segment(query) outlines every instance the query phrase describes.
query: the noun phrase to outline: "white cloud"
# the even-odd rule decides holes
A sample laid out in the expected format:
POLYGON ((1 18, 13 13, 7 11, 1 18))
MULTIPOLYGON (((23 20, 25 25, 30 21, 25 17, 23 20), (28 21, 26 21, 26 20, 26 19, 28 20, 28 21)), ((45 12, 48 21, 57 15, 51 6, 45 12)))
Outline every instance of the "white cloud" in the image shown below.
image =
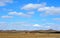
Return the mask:
POLYGON ((16 15, 20 13, 16 12, 10 12, 7 14, 12 15, 16 15))
MULTIPOLYGON (((27 27, 30 27, 32 24, 24 22, 0 22, 0 30, 21 30, 21 29, 25 30, 26 29, 27 31, 27 27), (25 28, 24 29, 24 27, 25 27, 25 28)), ((29 29, 30 28, 28 28, 28 29, 29 29)))
POLYGON ((5 6, 5 3, 1 2, 0 1, 0 6, 5 6))
POLYGON ((32 24, 25 22, 13 22, 15 23, 11 23, 11 25, 15 25, 18 26, 16 25, 23 26, 32 26, 32 24))
POLYGON ((14 1, 12 0, 0 0, 0 6, 4 6, 8 3, 12 3, 14 1))
POLYGON ((35 27, 41 27, 41 25, 37 24, 32 25, 35 27))
POLYGON ((41 16, 45 16, 50 15, 60 15, 60 7, 50 6, 46 6, 46 4, 45 3, 41 4, 35 4, 29 3, 31 4, 28 4, 22 7, 21 9, 24 10, 35 10, 35 9, 39 11, 37 12, 41 12, 43 13, 39 15, 41 16))
POLYGON ((60 18, 53 18, 54 21, 60 21, 60 18))
POLYGON ((13 18, 13 16, 1 16, 1 18, 13 18))
POLYGON ((34 12, 29 12, 26 14, 30 15, 34 15, 34 12))
POLYGON ((17 15, 24 17, 29 17, 32 16, 24 13, 20 13, 17 15))
POLYGON ((31 25, 36 28, 38 27, 40 30, 44 30, 53 29, 58 29, 59 27, 58 28, 59 25, 51 23, 47 23, 43 24, 37 24, 31 25))
MULTIPOLYGON (((37 28, 38 28, 37 31, 38 29, 43 30, 53 29, 56 30, 60 30, 60 25, 52 23, 48 23, 42 24, 32 24, 24 22, 18 22, 10 24, 17 27, 18 26, 29 27, 34 29, 37 28)), ((30 28, 28 28, 28 29, 29 29, 30 28)), ((32 29, 31 29, 31 30, 32 30, 32 29)))
POLYGON ((35 13, 33 12, 23 13, 21 12, 9 12, 9 15, 15 15, 25 17, 30 17, 35 13))
POLYGON ((29 10, 36 9, 42 7, 46 6, 44 5, 46 4, 35 4, 29 3, 31 4, 28 4, 22 7, 21 9, 25 10, 29 10))
POLYGON ((43 12, 45 13, 41 14, 42 15, 60 15, 60 7, 56 7, 52 6, 51 7, 47 7, 39 8, 38 11, 43 12))
POLYGON ((46 23, 42 25, 40 24, 32 24, 24 22, 8 22, 10 23, 4 22, 0 22, 0 29, 9 30, 7 29, 11 30, 16 29, 14 30, 20 29, 18 30, 22 29, 25 30, 23 29, 28 29, 29 31, 29 29, 34 30, 32 29, 39 30, 37 29, 42 30, 48 30, 49 29, 60 30, 60 25, 51 23, 46 23), (24 28, 24 27, 25 27, 26 28, 24 28), (29 27, 30 28, 28 28, 28 27, 29 27))

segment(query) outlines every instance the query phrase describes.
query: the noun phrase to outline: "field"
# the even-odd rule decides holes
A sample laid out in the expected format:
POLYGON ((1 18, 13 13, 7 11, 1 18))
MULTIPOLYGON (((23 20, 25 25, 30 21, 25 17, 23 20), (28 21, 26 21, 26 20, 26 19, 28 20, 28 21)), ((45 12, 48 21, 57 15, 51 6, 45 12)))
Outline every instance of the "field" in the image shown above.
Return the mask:
POLYGON ((0 33, 0 38, 60 38, 60 34, 54 33, 6 33, 2 32, 4 33, 0 33))

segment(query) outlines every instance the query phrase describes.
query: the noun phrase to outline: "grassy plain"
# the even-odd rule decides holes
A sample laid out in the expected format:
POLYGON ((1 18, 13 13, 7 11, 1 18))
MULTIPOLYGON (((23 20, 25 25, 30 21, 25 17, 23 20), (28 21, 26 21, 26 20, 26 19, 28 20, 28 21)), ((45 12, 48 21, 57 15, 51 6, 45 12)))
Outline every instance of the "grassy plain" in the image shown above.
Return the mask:
POLYGON ((1 33, 0 34, 0 38, 60 38, 60 34, 54 33, 7 33, 3 32, 1 33))

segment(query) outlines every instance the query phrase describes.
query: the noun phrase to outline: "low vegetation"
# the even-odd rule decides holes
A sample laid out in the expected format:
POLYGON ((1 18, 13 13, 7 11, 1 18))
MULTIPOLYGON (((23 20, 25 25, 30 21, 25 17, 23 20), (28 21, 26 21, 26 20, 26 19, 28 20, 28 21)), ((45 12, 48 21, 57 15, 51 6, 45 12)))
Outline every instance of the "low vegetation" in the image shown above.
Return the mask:
POLYGON ((19 31, 13 30, 11 31, 0 31, 0 38, 60 38, 60 33, 59 33, 55 31, 49 30, 50 31, 46 30, 48 31, 45 30, 44 32, 42 31, 19 31))

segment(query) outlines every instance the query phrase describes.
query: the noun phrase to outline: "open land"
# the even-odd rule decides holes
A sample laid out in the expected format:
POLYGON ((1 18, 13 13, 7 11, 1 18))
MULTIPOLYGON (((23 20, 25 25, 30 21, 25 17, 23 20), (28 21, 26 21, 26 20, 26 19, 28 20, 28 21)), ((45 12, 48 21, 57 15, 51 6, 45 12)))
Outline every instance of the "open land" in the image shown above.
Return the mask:
POLYGON ((0 38, 60 38, 60 33, 31 33, 19 32, 0 32, 0 38))

